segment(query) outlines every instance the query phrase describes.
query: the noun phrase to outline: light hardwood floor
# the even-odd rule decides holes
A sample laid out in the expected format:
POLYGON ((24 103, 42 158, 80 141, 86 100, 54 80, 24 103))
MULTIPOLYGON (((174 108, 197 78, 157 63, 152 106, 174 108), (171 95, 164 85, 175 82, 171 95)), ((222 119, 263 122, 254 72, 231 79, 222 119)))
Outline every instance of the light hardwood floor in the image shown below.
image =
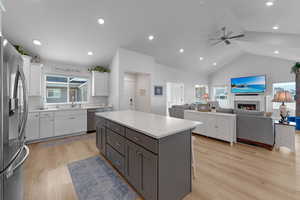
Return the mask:
MULTIPOLYGON (((227 143, 195 135, 196 139, 194 147, 196 162, 196 178, 193 182, 193 192, 187 196, 184 200, 251 200, 255 199, 264 200, 300 200, 300 134, 298 133, 296 139, 296 153, 290 153, 289 150, 283 148, 279 151, 270 151, 257 147, 241 144, 236 144, 232 147, 227 143)), ((31 154, 25 165, 25 200, 77 200, 76 194, 67 168, 67 164, 74 161, 84 159, 92 156, 99 155, 95 145, 95 137, 92 137, 53 146, 45 146, 45 143, 34 144, 30 145, 31 154)))

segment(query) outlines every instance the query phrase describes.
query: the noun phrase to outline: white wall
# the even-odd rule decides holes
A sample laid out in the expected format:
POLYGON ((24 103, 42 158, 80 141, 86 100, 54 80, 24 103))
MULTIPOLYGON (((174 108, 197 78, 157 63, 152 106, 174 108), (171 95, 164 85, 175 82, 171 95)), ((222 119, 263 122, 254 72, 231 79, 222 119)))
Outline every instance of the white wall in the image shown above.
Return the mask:
POLYGON ((291 82, 295 81, 295 76, 289 72, 294 63, 291 61, 269 57, 255 55, 249 54, 244 54, 232 62, 222 68, 217 72, 210 75, 209 78, 209 85, 211 86, 226 85, 230 88, 230 79, 234 77, 248 76, 255 75, 266 75, 267 82, 267 86, 266 95, 272 95, 272 84, 278 82, 291 82))
MULTIPOLYGON (((212 86, 222 86, 226 85, 230 89, 230 79, 234 77, 248 76, 255 75, 266 75, 266 80, 267 86, 266 91, 263 97, 268 96, 266 103, 266 111, 272 111, 272 95, 273 89, 272 87, 273 83, 284 82, 291 82, 295 81, 295 76, 289 72, 294 63, 291 61, 270 57, 248 54, 248 53, 242 55, 232 62, 222 68, 217 72, 210 75, 208 79, 210 88, 210 94, 212 94, 212 86)), ((233 94, 230 94, 229 98, 231 107, 233 107, 233 94)), ((277 112, 275 109, 273 112, 277 112)))
POLYGON ((144 112, 151 112, 151 76, 147 74, 137 74, 136 77, 136 110, 144 112))
POLYGON ((119 81, 119 60, 119 52, 117 51, 115 56, 114 56, 110 65, 110 70, 111 70, 110 74, 109 87, 110 92, 109 94, 108 101, 113 107, 113 109, 118 110, 120 101, 119 102, 120 95, 119 86, 120 88, 119 81))
POLYGON ((112 74, 111 79, 111 88, 114 82, 119 82, 119 89, 118 87, 119 94, 115 94, 114 97, 109 97, 109 103, 113 104, 116 103, 114 108, 122 109, 119 102, 117 105, 116 97, 123 93, 123 85, 124 74, 127 72, 139 73, 146 74, 150 74, 151 90, 151 112, 164 115, 166 114, 166 82, 176 82, 185 84, 185 102, 188 103, 194 102, 194 86, 197 84, 206 84, 208 79, 200 74, 196 74, 173 68, 156 63, 153 57, 124 49, 119 49, 116 55, 118 56, 118 66, 111 64, 111 71, 118 71, 120 73, 112 74), (154 86, 156 85, 163 86, 163 96, 154 96, 154 86))

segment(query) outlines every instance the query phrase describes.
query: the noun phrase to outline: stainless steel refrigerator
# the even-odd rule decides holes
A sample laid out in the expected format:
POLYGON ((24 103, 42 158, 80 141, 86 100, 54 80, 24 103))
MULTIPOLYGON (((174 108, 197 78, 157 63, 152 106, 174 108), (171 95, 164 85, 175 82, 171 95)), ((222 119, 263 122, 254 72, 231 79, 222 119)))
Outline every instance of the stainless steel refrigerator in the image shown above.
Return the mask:
POLYGON ((21 56, 9 42, 5 38, 0 37, 0 90, 0 128, 1 132, 0 139, 0 187, 0 200, 19 200, 23 199, 23 165, 29 154, 29 150, 25 143, 25 128, 27 120, 28 111, 27 98, 26 83, 23 68, 23 61, 21 56))

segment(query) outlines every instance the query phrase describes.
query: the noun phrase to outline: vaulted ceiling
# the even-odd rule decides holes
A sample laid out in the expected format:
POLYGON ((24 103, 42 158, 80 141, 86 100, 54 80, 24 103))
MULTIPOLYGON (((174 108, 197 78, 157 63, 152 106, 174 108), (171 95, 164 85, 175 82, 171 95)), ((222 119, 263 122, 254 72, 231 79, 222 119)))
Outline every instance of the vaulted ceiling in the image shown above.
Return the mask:
POLYGON ((129 0, 123 1, 112 0, 5 0, 6 11, 3 16, 3 34, 11 41, 22 46, 35 54, 39 55, 44 59, 79 65, 108 65, 119 46, 153 56, 159 63, 187 70, 209 73, 221 67, 244 52, 293 60, 300 59, 300 26, 297 9, 300 5, 300 0, 273 0, 275 6, 267 7, 265 4, 267 0, 190 0, 186 1, 178 0, 156 0, 152 1, 138 0, 129 0), (236 41, 231 45, 220 44, 216 46, 211 46, 209 39, 217 36, 216 32, 224 25, 236 33, 244 32, 246 37, 236 41), (42 46, 36 46, 31 42, 35 39, 42 41, 42 46), (102 17, 105 21, 104 25, 99 25, 96 20, 102 17), (154 35, 154 40, 148 41, 148 35, 154 35), (184 53, 179 53, 179 48, 184 48, 184 53), (86 55, 90 51, 94 52, 93 56, 86 55), (279 30, 273 30, 272 26, 278 26, 279 30), (280 54, 273 54, 277 50, 280 54), (216 62, 216 67, 212 64, 216 62))

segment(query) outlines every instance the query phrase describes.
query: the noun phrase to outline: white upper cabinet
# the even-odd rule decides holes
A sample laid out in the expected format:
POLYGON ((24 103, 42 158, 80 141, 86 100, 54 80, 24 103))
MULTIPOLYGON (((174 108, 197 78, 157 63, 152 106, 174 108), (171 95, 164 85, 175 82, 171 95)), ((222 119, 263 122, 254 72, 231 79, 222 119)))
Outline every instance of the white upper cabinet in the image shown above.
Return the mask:
POLYGON ((102 73, 93 71, 92 74, 92 96, 109 96, 109 73, 102 73))
POLYGON ((23 56, 23 60, 24 60, 23 64, 23 68, 26 79, 27 85, 28 96, 42 96, 41 92, 42 74, 42 70, 43 66, 42 64, 34 63, 30 63, 31 57, 27 56, 23 56))
POLYGON ((29 92, 29 96, 41 96, 41 87, 42 69, 42 65, 40 64, 31 64, 30 79, 29 92))

